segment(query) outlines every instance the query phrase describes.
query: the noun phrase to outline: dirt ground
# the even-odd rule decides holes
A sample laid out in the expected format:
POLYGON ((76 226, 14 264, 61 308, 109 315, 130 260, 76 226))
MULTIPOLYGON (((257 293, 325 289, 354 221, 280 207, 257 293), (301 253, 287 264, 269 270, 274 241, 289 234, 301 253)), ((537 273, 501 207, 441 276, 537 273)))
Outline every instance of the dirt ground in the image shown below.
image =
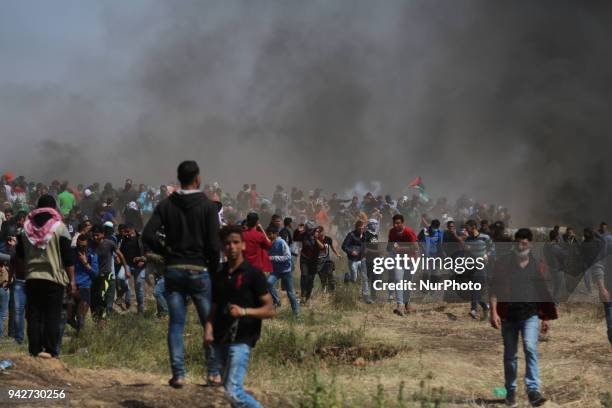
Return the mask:
POLYGON ((229 406, 224 399, 222 390, 198 384, 188 384, 183 390, 175 390, 166 385, 167 378, 158 375, 122 369, 105 369, 95 370, 79 368, 71 368, 61 361, 53 359, 49 360, 30 357, 20 353, 6 356, 14 361, 14 368, 0 372, 0 389, 54 389, 66 391, 67 400, 55 403, 50 400, 38 403, 32 402, 8 403, 5 397, 0 398, 0 405, 26 407, 31 406, 42 407, 68 406, 75 407, 111 407, 144 408, 182 406, 225 407, 229 406))
MULTIPOLYGON (((501 335, 485 322, 475 321, 467 317, 467 304, 416 304, 416 313, 403 317, 393 316, 390 305, 383 304, 346 313, 345 319, 351 327, 365 327, 364 340, 359 349, 344 351, 340 360, 334 348, 321 354, 320 374, 324 380, 334 378, 338 389, 345 395, 344 406, 373 406, 371 396, 381 384, 389 395, 394 395, 403 381, 408 396, 419 390, 444 389, 443 407, 502 407, 501 400, 493 395, 494 388, 503 386, 502 352, 501 335)), ((0 399, 0 406, 133 407, 137 408, 186 406, 209 407, 227 407, 222 390, 205 386, 202 381, 190 377, 190 383, 183 390, 174 390, 167 386, 168 375, 120 369, 90 369, 69 367, 63 361, 37 359, 15 352, 1 355, 14 361, 15 366, 0 373, 0 389, 65 389, 68 395, 68 400, 55 404, 47 400, 41 403, 26 402, 7 404, 6 399, 0 399)), ((602 396, 612 392, 612 353, 606 339, 605 328, 599 304, 564 306, 561 310, 561 319, 553 322, 550 334, 540 341, 540 367, 544 393, 552 400, 546 407, 607 407, 602 396)), ((266 407, 285 407, 298 406, 301 393, 299 385, 306 375, 299 366, 289 366, 281 371, 268 373, 253 366, 247 379, 247 386, 266 407)), ((524 364, 521 351, 519 355, 519 394, 522 408, 527 406, 522 387, 524 364)), ((417 399, 407 399, 405 407, 426 407, 417 399)), ((272 327, 283 322, 268 322, 272 327)))
MULTIPOLYGON (((416 305, 416 313, 403 317, 392 315, 392 305, 378 305, 368 309, 367 313, 352 313, 348 317, 354 327, 362 326, 366 327, 363 349, 368 344, 379 350, 384 344, 400 351, 376 358, 354 359, 353 364, 333 365, 323 363, 321 372, 329 378, 334 378, 338 388, 346 393, 349 406, 374 406, 371 396, 375 394, 378 386, 383 384, 388 400, 393 398, 403 382, 408 397, 424 389, 427 396, 438 390, 443 390, 443 407, 503 407, 503 400, 494 396, 493 388, 504 387, 502 357, 503 349, 500 332, 490 327, 488 322, 476 321, 468 317, 468 304, 432 304, 416 305)), ((540 374, 543 392, 550 400, 545 407, 561 407, 609 408, 607 396, 612 394, 612 350, 608 344, 601 305, 596 304, 561 306, 559 319, 551 322, 550 334, 540 338, 539 347, 540 374)), ((264 374, 251 382, 258 388, 290 389, 295 377, 289 375, 285 385, 280 378, 269 382, 264 374)), ((519 346, 519 402, 521 407, 528 407, 523 382, 525 365, 522 350, 519 346)), ((404 403, 406 407, 422 407, 422 399, 415 398, 404 403)))

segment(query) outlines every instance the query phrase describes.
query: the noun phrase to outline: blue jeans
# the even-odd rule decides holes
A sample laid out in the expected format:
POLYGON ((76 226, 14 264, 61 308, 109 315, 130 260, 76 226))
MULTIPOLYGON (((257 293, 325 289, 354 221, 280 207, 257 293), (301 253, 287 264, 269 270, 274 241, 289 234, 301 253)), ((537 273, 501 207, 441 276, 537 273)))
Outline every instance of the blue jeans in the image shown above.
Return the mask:
POLYGON ((8 316, 9 304, 10 292, 8 287, 4 288, 0 288, 0 337, 2 337, 4 333, 4 321, 7 320, 8 316))
MULTIPOLYGON (((484 311, 489 310, 488 304, 482 300, 482 290, 471 290, 471 310, 476 311, 479 304, 484 311)), ((487 275, 487 271, 486 267, 482 270, 473 270, 472 281, 475 283, 480 283, 482 288, 486 287, 487 275)))
POLYGON ((283 273, 277 273, 273 272, 269 275, 268 280, 269 290, 272 297, 275 305, 280 305, 280 299, 277 292, 274 287, 277 280, 281 280, 284 283, 287 294, 290 301, 293 313, 295 316, 299 315, 299 306, 293 286, 293 282, 292 275, 291 271, 283 273))
POLYGON ((357 278, 361 275, 361 294, 364 300, 370 300, 370 285, 368 282, 368 271, 366 265, 365 258, 354 261, 356 260, 348 259, 348 267, 349 269, 344 279, 345 282, 357 282, 357 278))
POLYGON ((162 316, 168 314, 168 306, 166 300, 164 296, 165 286, 165 278, 162 278, 158 280, 154 288, 154 296, 156 300, 157 310, 158 315, 162 316))
POLYGON ((516 322, 506 321, 502 321, 502 334, 504 346, 504 355, 503 360, 504 364, 505 384, 506 391, 516 391, 517 387, 518 357, 518 343, 519 333, 521 333, 526 365, 525 378, 525 383, 527 391, 539 391, 540 385, 537 346, 540 326, 538 316, 535 315, 525 320, 516 322))
POLYGON ((117 278, 116 282, 117 286, 116 288, 117 298, 121 299, 125 301, 127 307, 129 308, 131 301, 131 291, 126 277, 125 268, 121 267, 116 274, 117 278))
POLYGON ((344 281, 347 282, 353 282, 353 283, 357 282, 358 276, 362 273, 360 273, 362 266, 362 260, 354 260, 348 259, 348 270, 346 274, 345 273, 345 277, 344 281))
MULTIPOLYGON (((393 271, 393 282, 397 284, 403 284, 403 280, 412 281, 412 275, 409 269, 404 270, 400 268, 395 268, 393 271)), ((404 304, 410 304, 411 292, 410 290, 405 291, 401 288, 395 290, 395 298, 397 306, 404 304)))
POLYGON ((210 311, 212 294, 210 277, 206 269, 196 271, 184 269, 168 268, 165 274, 165 288, 164 295, 168 306, 169 314, 168 344, 173 378, 183 378, 185 374, 183 336, 187 310, 186 301, 188 296, 192 299, 201 323, 204 327, 210 311))
MULTIPOLYGON (((144 313, 144 288, 146 273, 146 269, 142 268, 130 267, 130 272, 134 280, 134 289, 136 293, 137 305, 137 309, 138 313, 144 313)), ((130 303, 130 292, 128 292, 127 297, 127 302, 130 303)))
POLYGON ((608 303, 604 303, 604 308, 607 324, 607 333, 610 344, 612 345, 612 302, 606 302, 608 303))
POLYGON ((219 375, 223 376, 225 393, 226 397, 230 400, 231 406, 235 408, 263 408, 261 404, 252 396, 245 391, 244 386, 244 379, 247 373, 251 348, 245 344, 237 343, 239 344, 226 344, 222 345, 214 344, 211 348, 208 365, 208 374, 211 376, 219 375))
POLYGON ((25 324, 25 311, 26 303, 25 280, 15 280, 10 288, 11 300, 9 307, 9 335, 13 337, 17 343, 22 344, 24 340, 25 324))
POLYGON ((348 262, 348 278, 344 281, 357 282, 358 277, 361 277, 361 284, 362 288, 361 290, 363 299, 367 301, 371 299, 370 292, 370 285, 368 279, 367 272, 367 268, 365 259, 357 260, 353 260, 349 259, 348 262))

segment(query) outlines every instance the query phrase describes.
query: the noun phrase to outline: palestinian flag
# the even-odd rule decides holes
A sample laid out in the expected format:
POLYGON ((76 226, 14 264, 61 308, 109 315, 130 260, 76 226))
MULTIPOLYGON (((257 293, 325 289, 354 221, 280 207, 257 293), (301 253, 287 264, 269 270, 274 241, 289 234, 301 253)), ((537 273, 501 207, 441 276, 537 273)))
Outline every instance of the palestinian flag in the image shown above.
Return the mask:
POLYGON ((414 180, 409 183, 409 187, 417 189, 419 192, 419 196, 422 202, 428 202, 429 198, 425 190, 425 187, 420 176, 417 176, 414 180))

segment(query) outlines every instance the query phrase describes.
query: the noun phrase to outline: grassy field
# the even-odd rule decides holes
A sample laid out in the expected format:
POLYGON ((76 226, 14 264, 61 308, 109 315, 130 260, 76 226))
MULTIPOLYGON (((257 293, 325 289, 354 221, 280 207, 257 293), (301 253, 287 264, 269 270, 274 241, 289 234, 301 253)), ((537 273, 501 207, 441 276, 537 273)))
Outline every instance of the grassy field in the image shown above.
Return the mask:
MULTIPOLYGON (((310 305, 302 309, 302 320, 296 321, 292 318, 286 297, 276 319, 265 321, 261 340, 254 349, 246 386, 270 406, 322 407, 437 407, 500 406, 501 399, 494 396, 493 389, 503 386, 502 351, 501 335, 485 322, 475 321, 467 316, 468 304, 449 304, 433 301, 416 304, 416 313, 403 317, 392 315, 392 305, 385 303, 370 305, 360 304, 357 285, 339 285, 334 295, 316 292, 310 305)), ((553 402, 548 406, 585 407, 612 407, 612 354, 607 343, 603 313, 599 304, 573 304, 561 307, 561 318, 553 323, 551 333, 540 342, 540 363, 543 391, 553 402)), ((150 298, 145 316, 137 316, 131 313, 114 316, 104 328, 90 326, 77 338, 69 328, 64 341, 62 359, 68 367, 95 369, 126 369, 168 377, 170 373, 166 342, 167 320, 154 318, 154 301, 150 298)), ((185 333, 186 361, 189 382, 202 383, 205 377, 205 358, 202 346, 202 330, 191 305, 185 333)), ((519 370, 521 377, 525 367, 520 353, 519 370)), ((519 394, 525 407, 521 381, 519 394)))

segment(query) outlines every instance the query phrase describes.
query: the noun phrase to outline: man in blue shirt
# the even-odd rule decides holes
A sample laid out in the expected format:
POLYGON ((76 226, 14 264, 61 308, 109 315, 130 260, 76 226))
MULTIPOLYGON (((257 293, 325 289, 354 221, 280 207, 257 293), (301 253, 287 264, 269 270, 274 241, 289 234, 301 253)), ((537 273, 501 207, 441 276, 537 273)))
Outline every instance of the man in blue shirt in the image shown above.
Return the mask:
POLYGON ((93 249, 88 246, 88 237, 85 235, 80 235, 77 239, 77 245, 75 249, 75 266, 76 284, 78 289, 74 299, 74 303, 68 305, 68 322, 76 327, 77 332, 83 328, 86 315, 91 303, 91 290, 92 280, 99 275, 98 261, 98 257, 93 249))
POLYGON ((272 242, 272 248, 268 251, 273 271, 268 278, 269 289, 276 307, 281 306, 280 298, 275 289, 275 284, 279 279, 283 282, 291 305, 294 316, 299 316, 299 305, 293 288, 292 273, 292 256, 289 246, 284 239, 279 236, 279 227, 271 224, 266 230, 267 235, 272 242))
MULTIPOLYGON (((440 221, 434 218, 431 222, 429 227, 425 228, 419 233, 418 238, 419 242, 421 242, 423 254, 427 258, 440 258, 443 254, 443 243, 444 233, 440 229, 440 221)), ((430 270, 424 267, 423 272, 423 280, 427 281, 438 282, 440 277, 437 270, 430 270)))

